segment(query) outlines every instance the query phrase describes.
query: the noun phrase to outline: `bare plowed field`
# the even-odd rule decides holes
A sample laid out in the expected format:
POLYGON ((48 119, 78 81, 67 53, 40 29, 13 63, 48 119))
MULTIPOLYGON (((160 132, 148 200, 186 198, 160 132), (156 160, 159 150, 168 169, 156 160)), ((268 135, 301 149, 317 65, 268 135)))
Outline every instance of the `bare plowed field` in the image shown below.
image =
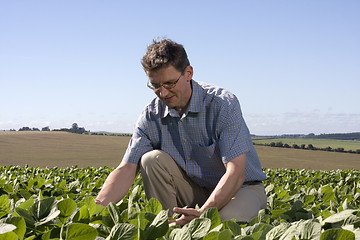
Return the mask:
MULTIPOLYGON (((24 165, 43 167, 68 167, 76 165, 79 167, 96 167, 103 166, 116 167, 120 162, 125 152, 130 137, 120 136, 111 136, 83 135, 61 132, 0 132, 0 165, 13 165, 26 166, 24 165)), ((275 148, 257 145, 256 148, 264 168, 292 168, 321 170, 340 169, 360 169, 360 154, 341 153, 320 151, 303 150, 297 149, 275 148)))

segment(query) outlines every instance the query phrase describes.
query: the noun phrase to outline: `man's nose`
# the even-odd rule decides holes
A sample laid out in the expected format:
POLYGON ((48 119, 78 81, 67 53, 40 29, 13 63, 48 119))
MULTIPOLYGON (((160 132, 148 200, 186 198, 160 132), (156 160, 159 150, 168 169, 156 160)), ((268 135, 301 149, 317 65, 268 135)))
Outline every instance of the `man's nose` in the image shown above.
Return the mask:
POLYGON ((162 86, 161 85, 159 89, 158 90, 161 97, 162 95, 162 97, 167 95, 169 91, 164 87, 162 86))

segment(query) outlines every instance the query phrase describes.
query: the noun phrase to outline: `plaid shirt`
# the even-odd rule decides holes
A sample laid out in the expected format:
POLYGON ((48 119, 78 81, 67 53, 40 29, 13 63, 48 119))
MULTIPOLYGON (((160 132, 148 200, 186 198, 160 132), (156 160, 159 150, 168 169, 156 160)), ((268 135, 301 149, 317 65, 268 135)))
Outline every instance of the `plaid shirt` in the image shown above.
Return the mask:
POLYGON ((250 134, 242 115, 239 103, 235 95, 222 88, 192 80, 192 94, 189 106, 185 113, 180 117, 178 113, 173 109, 166 106, 159 98, 155 98, 150 104, 146 106, 137 122, 136 127, 125 154, 123 160, 137 165, 143 154, 154 149, 159 149, 168 153, 187 174, 191 178, 202 187, 210 188, 214 188, 222 176, 225 172, 225 168, 224 164, 242 154, 246 153, 246 167, 245 171, 246 181, 263 180, 266 178, 265 173, 262 171, 260 162, 252 142, 250 134))

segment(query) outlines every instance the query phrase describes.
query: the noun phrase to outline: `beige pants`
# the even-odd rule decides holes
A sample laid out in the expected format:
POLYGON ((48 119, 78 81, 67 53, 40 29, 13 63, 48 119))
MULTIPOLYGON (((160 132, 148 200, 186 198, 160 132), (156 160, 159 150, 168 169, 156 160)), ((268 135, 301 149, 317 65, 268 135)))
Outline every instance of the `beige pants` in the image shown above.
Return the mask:
MULTIPOLYGON (((167 153, 159 150, 153 150, 143 155, 140 164, 140 168, 143 180, 146 196, 148 199, 155 198, 159 200, 164 209, 169 209, 169 216, 173 215, 172 207, 189 207, 202 206, 210 195, 212 190, 201 187, 192 181, 167 153)), ((248 222, 253 218, 257 216, 259 210, 267 207, 267 199, 263 184, 242 186, 229 203, 219 211, 222 220, 227 220, 235 218, 239 222, 248 222)))

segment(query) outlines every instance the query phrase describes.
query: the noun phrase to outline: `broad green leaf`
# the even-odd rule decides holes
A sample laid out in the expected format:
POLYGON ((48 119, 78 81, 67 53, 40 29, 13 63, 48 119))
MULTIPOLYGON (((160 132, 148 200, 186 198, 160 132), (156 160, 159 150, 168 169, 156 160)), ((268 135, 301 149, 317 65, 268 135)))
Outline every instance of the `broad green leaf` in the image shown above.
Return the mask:
POLYGON ((207 218, 196 218, 192 220, 187 226, 191 234, 191 237, 194 239, 198 239, 203 237, 209 232, 211 225, 211 220, 207 218))
POLYGON ((82 202, 87 204, 90 216, 90 217, 96 215, 102 211, 104 207, 98 204, 96 204, 94 198, 91 196, 89 196, 82 200, 82 202))
POLYGON ((201 239, 203 240, 215 240, 219 239, 218 237, 219 231, 212 231, 210 232, 205 236, 201 239))
POLYGON ((18 208, 25 209, 25 210, 29 210, 32 205, 34 204, 35 200, 32 198, 31 198, 27 200, 18 205, 18 208))
POLYGON ((55 219, 55 218, 59 216, 60 212, 61 211, 54 209, 56 208, 53 208, 50 213, 46 217, 35 223, 35 226, 38 226, 43 225, 55 219))
POLYGON ((67 227, 66 236, 66 240, 84 240, 84 239, 88 240, 92 240, 96 238, 97 234, 97 230, 94 228, 86 224, 78 223, 73 223, 67 227))
POLYGON ((309 205, 309 204, 314 202, 315 198, 315 196, 313 195, 305 195, 304 198, 304 203, 305 205, 309 205))
POLYGON ((35 221, 30 212, 24 209, 20 208, 16 208, 16 212, 20 215, 19 216, 23 217, 25 221, 27 224, 28 225, 33 227, 35 225, 35 221))
POLYGON ((266 238, 266 234, 274 227, 272 225, 263 223, 258 223, 253 226, 252 226, 246 231, 250 236, 251 237, 255 239, 264 239, 266 238))
POLYGON ((212 229, 221 224, 221 218, 219 213, 217 209, 215 208, 208 208, 201 214, 200 218, 207 218, 211 220, 211 225, 210 229, 212 229))
POLYGON ((3 195, 1 196, 0 197, 0 218, 1 218, 6 215, 10 213, 10 210, 9 199, 7 195, 3 195))
POLYGON ((30 211, 34 218, 38 221, 39 221, 45 218, 49 215, 51 211, 54 207, 55 199, 54 197, 50 197, 48 198, 44 198, 40 200, 35 202, 30 208, 30 211))
POLYGON ((229 229, 235 237, 236 236, 241 234, 241 229, 240 225, 235 222, 236 221, 229 220, 228 221, 224 221, 225 229, 229 229))
POLYGON ((23 198, 24 197, 26 200, 30 199, 31 195, 26 189, 20 189, 19 192, 23 198))
POLYGON ((170 239, 175 240, 187 240, 191 239, 191 234, 188 228, 186 227, 184 227, 180 229, 175 229, 171 232, 170 237, 170 239))
POLYGON ((157 214, 162 210, 162 206, 160 202, 156 199, 155 198, 151 198, 147 203, 144 208, 145 213, 146 212, 150 212, 156 214, 157 214))
POLYGON ((16 228, 16 229, 12 231, 16 234, 20 240, 22 240, 26 231, 26 223, 23 217, 13 216, 7 219, 6 218, 6 223, 11 224, 12 224, 17 227, 16 228))
POLYGON ((321 240, 355 240, 355 234, 352 232, 348 230, 340 229, 328 229, 321 234, 320 239, 321 240))
POLYGON ((71 216, 73 214, 77 207, 76 202, 74 200, 67 198, 66 198, 57 203, 57 207, 60 212, 60 217, 66 218, 67 217, 71 216))
POLYGON ((118 208, 115 203, 111 202, 110 202, 107 207, 109 213, 112 220, 115 225, 121 223, 122 223, 121 218, 120 212, 118 208))
POLYGON ((90 216, 89 211, 87 205, 83 205, 78 211, 75 215, 73 219, 73 222, 85 223, 89 223, 90 221, 90 216))
POLYGON ((321 225, 320 223, 316 221, 311 219, 303 222, 298 226, 298 234, 297 234, 299 239, 310 239, 308 240, 315 239, 313 240, 319 239, 321 232, 321 225))
POLYGON ((290 223, 284 222, 270 230, 266 235, 266 240, 279 240, 280 238, 287 230, 291 225, 290 223))
POLYGON ((133 240, 137 239, 137 231, 135 226, 131 224, 125 223, 120 223, 118 224, 117 224, 112 228, 110 233, 106 240, 133 240))
POLYGON ((323 202, 329 204, 330 204, 330 201, 333 201, 335 197, 335 193, 333 192, 328 192, 324 194, 323 198, 323 202))
POLYGON ((348 209, 343 211, 332 215, 328 217, 324 220, 323 219, 323 224, 326 223, 341 223, 347 219, 350 215, 354 215, 352 214, 359 211, 358 210, 354 210, 348 209))
POLYGON ((167 232, 169 228, 168 217, 168 210, 161 210, 157 215, 150 225, 145 231, 145 236, 150 239, 155 239, 164 236, 167 232))
POLYGON ((222 231, 218 233, 217 239, 222 240, 231 240, 233 236, 232 232, 229 229, 226 229, 222 230, 222 231))
POLYGON ((18 240, 18 239, 17 235, 13 232, 6 232, 8 233, 0 234, 0 240, 18 240))

